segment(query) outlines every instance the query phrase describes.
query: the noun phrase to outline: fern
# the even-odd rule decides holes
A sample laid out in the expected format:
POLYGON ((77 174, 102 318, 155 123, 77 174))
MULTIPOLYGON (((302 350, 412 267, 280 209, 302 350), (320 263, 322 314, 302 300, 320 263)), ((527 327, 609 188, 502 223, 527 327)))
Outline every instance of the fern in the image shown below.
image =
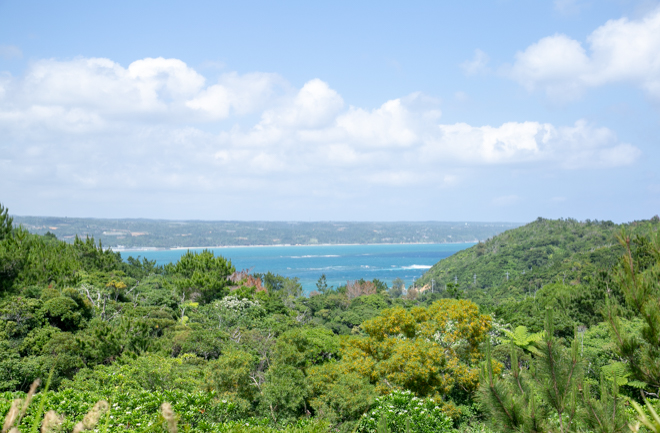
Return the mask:
POLYGON ((502 341, 505 344, 513 344, 522 349, 536 355, 540 355, 540 351, 535 345, 543 339, 545 335, 545 330, 537 333, 530 334, 526 326, 517 326, 514 331, 503 329, 503 331, 508 338, 503 338, 502 341))

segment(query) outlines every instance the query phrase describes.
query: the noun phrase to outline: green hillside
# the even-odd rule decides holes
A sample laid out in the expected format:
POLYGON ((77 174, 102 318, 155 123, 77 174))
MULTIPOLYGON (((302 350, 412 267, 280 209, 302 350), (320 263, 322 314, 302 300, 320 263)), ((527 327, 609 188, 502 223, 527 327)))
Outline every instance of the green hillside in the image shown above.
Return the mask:
POLYGON ((644 396, 660 409, 656 392, 660 385, 660 218, 619 226, 609 222, 540 219, 519 229, 511 230, 437 264, 421 283, 434 279, 442 289, 431 291, 408 290, 403 298, 400 286, 361 280, 336 288, 319 278, 316 291, 305 297, 298 279, 236 271, 231 262, 209 250, 185 253, 177 262, 162 267, 148 260, 127 259, 91 239, 63 242, 52 234, 33 234, 16 225, 0 203, 0 417, 6 416, 3 431, 37 432, 43 416, 42 431, 164 432, 187 431, 214 433, 376 433, 382 431, 421 433, 560 431, 565 408, 553 406, 553 395, 571 403, 578 428, 563 431, 623 433, 636 417, 622 402, 644 404, 644 396), (533 430, 520 427, 523 422, 541 425, 533 430), (617 244, 617 234, 625 240, 625 249, 617 244), (522 418, 506 418, 515 409, 522 418), (590 416, 595 406, 600 418, 590 416), (608 421, 601 429, 599 419, 608 421))
MULTIPOLYGON (((545 285, 556 283, 567 286, 574 286, 590 281, 596 277, 599 271, 611 268, 624 251, 617 241, 616 236, 624 225, 617 225, 610 221, 579 221, 572 219, 551 220, 541 218, 524 226, 507 231, 467 249, 437 263, 417 282, 416 286, 433 285, 436 290, 442 291, 456 281, 462 294, 483 306, 494 305, 520 300, 533 295, 545 285)), ((652 219, 625 224, 627 230, 634 234, 646 234, 659 229, 660 221, 657 216, 652 219)))

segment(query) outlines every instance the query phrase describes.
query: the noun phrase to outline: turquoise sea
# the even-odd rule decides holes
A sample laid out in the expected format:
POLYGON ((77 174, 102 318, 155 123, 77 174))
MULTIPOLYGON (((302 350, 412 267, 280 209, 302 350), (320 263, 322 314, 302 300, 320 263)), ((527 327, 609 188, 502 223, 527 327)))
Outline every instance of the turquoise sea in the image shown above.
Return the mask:
MULTIPOLYGON (((453 243, 451 244, 393 244, 347 245, 235 247, 211 248, 213 252, 230 260, 237 270, 246 269, 259 273, 271 272, 288 277, 298 277, 306 294, 316 289, 316 283, 321 275, 325 273, 329 286, 336 286, 346 284, 347 280, 356 280, 362 278, 366 280, 379 279, 390 285, 395 278, 402 278, 408 286, 438 261, 475 244, 473 243, 453 243)), ((156 250, 122 251, 122 257, 139 256, 155 261, 161 265, 177 261, 186 250, 156 250)))

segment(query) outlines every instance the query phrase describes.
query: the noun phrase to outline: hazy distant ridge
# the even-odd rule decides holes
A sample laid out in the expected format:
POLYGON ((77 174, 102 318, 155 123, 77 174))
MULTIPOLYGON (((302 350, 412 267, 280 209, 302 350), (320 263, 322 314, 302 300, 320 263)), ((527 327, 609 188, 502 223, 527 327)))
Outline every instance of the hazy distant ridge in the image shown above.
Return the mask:
POLYGON ((324 244, 407 243, 432 243, 467 242, 487 239, 509 229, 519 227, 521 223, 493 222, 303 222, 185 221, 134 219, 105 219, 14 216, 14 223, 22 225, 32 233, 44 234, 49 231, 60 239, 71 242, 76 235, 83 237, 91 236, 102 241, 103 245, 108 247, 141 248, 153 247, 158 248, 218 246, 298 244, 305 245, 324 244))

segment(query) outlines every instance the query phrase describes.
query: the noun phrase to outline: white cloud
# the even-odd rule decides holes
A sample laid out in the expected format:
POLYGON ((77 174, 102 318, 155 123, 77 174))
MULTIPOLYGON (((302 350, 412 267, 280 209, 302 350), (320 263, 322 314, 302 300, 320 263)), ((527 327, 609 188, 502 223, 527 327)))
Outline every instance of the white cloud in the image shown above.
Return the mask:
POLYGON ((149 192, 153 194, 222 194, 229 191, 262 197, 286 194, 335 194, 351 196, 357 188, 412 188, 420 184, 450 189, 464 182, 466 169, 482 167, 524 167, 531 163, 553 169, 601 168, 633 164, 641 152, 632 145, 620 142, 611 130, 579 121, 569 127, 536 122, 509 122, 499 125, 442 124, 438 100, 419 93, 387 101, 375 108, 347 107, 340 94, 320 79, 312 79, 295 91, 278 75, 258 73, 245 74, 227 73, 212 83, 178 59, 142 59, 125 68, 111 60, 78 58, 70 61, 43 60, 32 63, 23 77, 2 76, 0 90, 0 166, 2 189, 20 188, 59 197, 67 190, 71 200, 87 191, 116 191, 119 196, 149 192))
POLYGON ((490 59, 488 55, 480 49, 476 49, 473 59, 465 62, 460 65, 464 71, 466 75, 470 76, 479 74, 489 71, 487 66, 490 59))
POLYGON ((448 125, 439 125, 440 133, 437 138, 426 146, 429 156, 438 153, 453 157, 464 162, 470 162, 480 164, 515 163, 539 158, 541 154, 540 146, 544 140, 544 136, 551 125, 542 125, 536 122, 510 122, 497 127, 486 126, 476 127, 463 123, 448 125))
POLYGON ((569 127, 556 127, 552 125, 535 122, 508 122, 498 127, 486 126, 477 127, 462 123, 447 125, 438 125, 440 133, 421 147, 421 151, 431 160, 453 159, 466 164, 494 165, 503 164, 525 164, 533 162, 552 162, 566 169, 612 167, 632 164, 640 155, 640 150, 630 144, 619 143, 614 133, 606 128, 597 128, 581 120, 569 127))
POLYGON ((417 135, 411 124, 414 122, 409 112, 402 104, 401 99, 395 99, 387 102, 377 109, 369 111, 353 107, 346 113, 337 118, 337 126, 348 140, 359 146, 376 147, 402 146, 407 147, 418 141, 417 135))
POLYGON ((326 125, 333 120, 335 115, 342 109, 344 102, 340 95, 328 86, 328 84, 318 79, 313 79, 305 84, 291 101, 282 106, 275 107, 265 112, 262 117, 261 127, 266 127, 275 125, 279 126, 299 128, 303 129, 316 128, 326 125))
POLYGON ((211 119, 222 119, 228 117, 232 108, 238 114, 246 114, 264 107, 265 103, 273 96, 276 87, 280 86, 283 81, 277 74, 256 73, 246 74, 241 76, 234 72, 221 76, 218 83, 205 89, 196 97, 184 103, 187 107, 207 115, 211 119))
POLYGON ((561 127, 552 132, 551 140, 554 145, 552 149, 553 156, 559 161, 562 167, 570 169, 597 167, 605 168, 630 165, 641 156, 641 150, 627 143, 619 143, 614 133, 606 128, 597 128, 581 120, 570 127, 561 127))
POLYGON ((507 73, 530 91, 543 89, 549 97, 559 100, 568 100, 577 98, 588 88, 618 82, 630 82, 640 87, 653 97, 660 98, 660 8, 656 8, 637 21, 624 18, 609 21, 590 34, 587 38, 588 52, 580 42, 562 34, 546 37, 516 55, 516 61, 507 73))
POLYGON ((169 115, 171 120, 199 121, 215 120, 229 117, 230 109, 240 114, 246 114, 262 107, 282 81, 277 75, 260 73, 240 75, 233 73, 222 75, 216 84, 206 87, 206 79, 179 59, 147 58, 133 62, 126 68, 108 59, 100 58, 80 58, 69 61, 41 60, 32 64, 22 79, 0 80, 0 96, 4 93, 19 113, 26 113, 35 107, 58 107, 63 113, 76 107, 109 120, 127 120, 139 115, 142 121, 161 120, 163 115, 169 115))

